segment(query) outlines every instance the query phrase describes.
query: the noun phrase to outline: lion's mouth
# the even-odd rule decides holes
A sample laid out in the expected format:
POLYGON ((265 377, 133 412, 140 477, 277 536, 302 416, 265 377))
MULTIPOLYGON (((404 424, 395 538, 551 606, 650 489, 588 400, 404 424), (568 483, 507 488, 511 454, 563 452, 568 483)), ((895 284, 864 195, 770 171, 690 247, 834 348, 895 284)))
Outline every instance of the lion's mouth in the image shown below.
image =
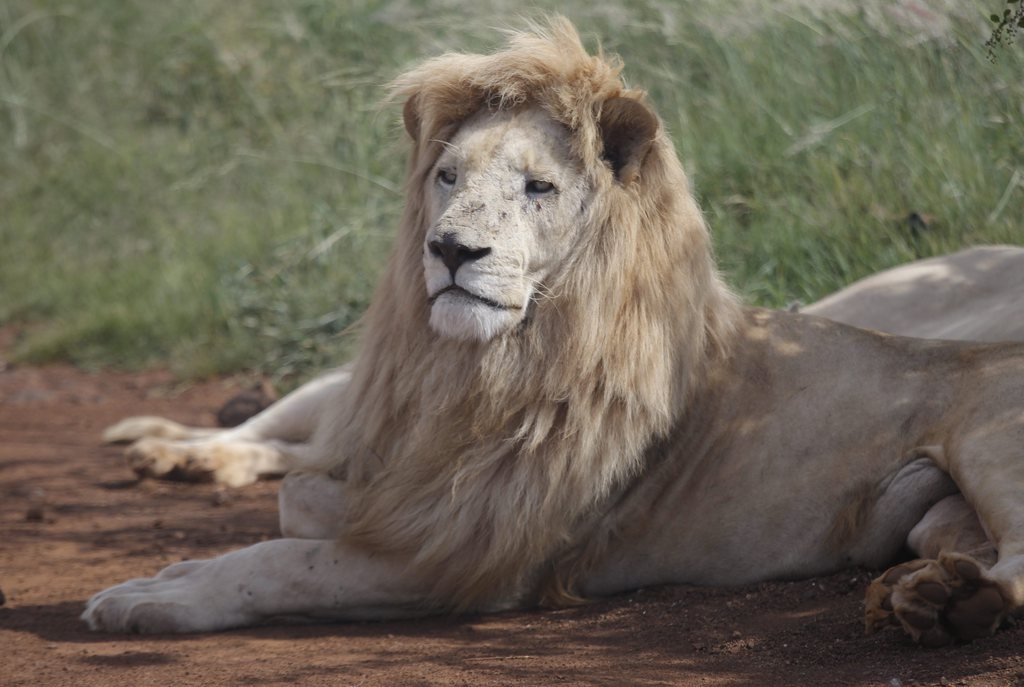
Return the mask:
POLYGON ((519 310, 518 306, 514 306, 500 303, 471 292, 456 284, 452 283, 438 291, 429 297, 428 301, 431 306, 435 301, 443 295, 448 293, 452 293, 458 296, 477 301, 494 309, 499 310, 519 310))

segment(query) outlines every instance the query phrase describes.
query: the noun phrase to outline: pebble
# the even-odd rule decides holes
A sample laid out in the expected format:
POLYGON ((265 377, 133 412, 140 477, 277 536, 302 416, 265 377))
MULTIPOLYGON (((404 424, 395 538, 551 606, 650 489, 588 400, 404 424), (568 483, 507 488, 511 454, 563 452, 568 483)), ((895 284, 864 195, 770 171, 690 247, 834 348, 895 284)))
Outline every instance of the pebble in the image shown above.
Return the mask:
POLYGON ((227 490, 221 489, 217 489, 213 494, 211 498, 211 504, 214 506, 223 506, 228 505, 232 502, 232 497, 227 490))
POLYGON ((25 514, 25 520, 29 522, 43 522, 45 518, 45 512, 46 494, 44 490, 40 488, 33 488, 28 495, 28 507, 25 514))

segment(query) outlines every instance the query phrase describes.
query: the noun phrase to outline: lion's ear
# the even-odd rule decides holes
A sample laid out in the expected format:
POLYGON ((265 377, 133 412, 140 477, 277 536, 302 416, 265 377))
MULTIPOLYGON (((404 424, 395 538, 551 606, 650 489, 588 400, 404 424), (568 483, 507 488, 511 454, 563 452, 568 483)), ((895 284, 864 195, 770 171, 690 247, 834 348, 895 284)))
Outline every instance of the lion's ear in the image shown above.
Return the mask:
POLYGON ((659 125, 657 117, 648 107, 635 99, 623 97, 616 97, 603 102, 599 123, 603 145, 603 158, 608 161, 617 180, 621 183, 627 185, 635 181, 639 175, 642 164, 653 143, 659 125))
POLYGON ((403 108, 403 119, 405 128, 410 137, 416 142, 419 136, 420 120, 418 109, 418 99, 417 95, 412 95, 406 101, 403 108))

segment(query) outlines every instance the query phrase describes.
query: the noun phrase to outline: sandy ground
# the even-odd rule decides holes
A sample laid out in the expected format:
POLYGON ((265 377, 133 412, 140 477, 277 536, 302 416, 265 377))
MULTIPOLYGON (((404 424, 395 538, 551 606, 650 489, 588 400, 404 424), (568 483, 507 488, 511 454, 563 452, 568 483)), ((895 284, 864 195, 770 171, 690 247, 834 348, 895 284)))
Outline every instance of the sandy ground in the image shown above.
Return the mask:
POLYGON ((990 639, 939 650, 920 650, 894 632, 865 637, 861 628, 861 596, 872 571, 851 570, 825 578, 724 589, 677 587, 650 589, 572 609, 400 622, 263 627, 201 636, 115 636, 90 633, 77 618, 87 596, 125 578, 151 574, 175 560, 208 556, 277 535, 275 482, 267 482, 231 492, 208 485, 136 481, 123 462, 119 448, 101 446, 97 437, 104 426, 129 414, 156 413, 193 423, 210 424, 216 407, 241 388, 226 381, 178 388, 169 374, 90 374, 69 367, 9 368, 0 372, 0 588, 7 599, 0 609, 0 685, 278 685, 910 685, 915 684, 1024 685, 1024 627, 1012 626, 990 639))

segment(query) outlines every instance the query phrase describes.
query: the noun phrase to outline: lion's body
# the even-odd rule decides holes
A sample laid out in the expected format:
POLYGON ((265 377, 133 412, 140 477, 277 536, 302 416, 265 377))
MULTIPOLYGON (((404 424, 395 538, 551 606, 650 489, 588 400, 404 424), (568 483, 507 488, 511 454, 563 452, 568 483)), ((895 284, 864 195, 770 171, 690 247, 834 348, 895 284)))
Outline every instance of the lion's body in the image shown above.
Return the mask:
MULTIPOLYGON (((204 446, 277 439, 277 454, 330 474, 290 476, 282 491, 282 528, 288 536, 208 561, 173 566, 156 578, 113 587, 91 599, 85 617, 93 628, 184 631, 236 626, 280 614, 343 618, 385 617, 558 602, 663 582, 727 583, 819 573, 854 563, 883 565, 910 539, 924 549, 937 540, 929 511, 938 504, 974 523, 972 545, 997 544, 1000 558, 990 571, 953 551, 886 585, 877 612, 886 619, 883 600, 922 615, 915 585, 926 579, 958 594, 955 608, 933 603, 931 626, 940 615, 964 638, 987 633, 1024 600, 1024 348, 916 341, 862 331, 810 316, 743 309, 716 275, 708 234, 671 143, 638 92, 623 90, 615 64, 585 54, 569 24, 557 21, 549 34, 517 34, 508 50, 488 56, 448 55, 429 61, 397 82, 413 143, 406 210, 394 253, 366 317, 361 354, 347 371, 223 435, 150 445, 139 460, 159 460, 204 446), (971 622, 948 621, 968 609, 971 622)), ((903 619, 922 642, 937 638, 903 619)))
POLYGON ((748 310, 733 357, 717 369, 657 458, 617 506, 615 563, 600 566, 611 582, 594 583, 594 591, 677 581, 705 584, 742 583, 771 578, 806 577, 853 564, 881 567, 895 558, 911 529, 938 500, 959 490, 948 476, 960 455, 941 451, 972 431, 971 424, 993 421, 1008 404, 1020 408, 1021 380, 999 381, 999 374, 1024 368, 1024 350, 1019 346, 954 345, 878 335, 821 319, 771 311, 748 310), (963 417, 964 405, 972 407, 972 417, 963 417))
POLYGON ((927 259, 896 267, 865 278, 834 294, 801 309, 801 311, 857 326, 911 337, 995 342, 1004 341, 1024 341, 1024 248, 1011 246, 989 246, 967 249, 954 254, 927 259))

